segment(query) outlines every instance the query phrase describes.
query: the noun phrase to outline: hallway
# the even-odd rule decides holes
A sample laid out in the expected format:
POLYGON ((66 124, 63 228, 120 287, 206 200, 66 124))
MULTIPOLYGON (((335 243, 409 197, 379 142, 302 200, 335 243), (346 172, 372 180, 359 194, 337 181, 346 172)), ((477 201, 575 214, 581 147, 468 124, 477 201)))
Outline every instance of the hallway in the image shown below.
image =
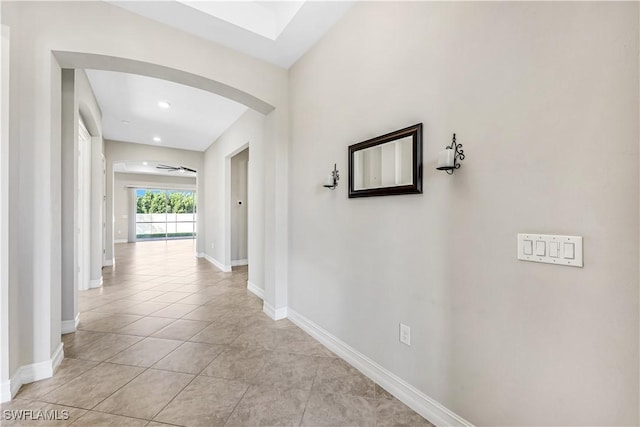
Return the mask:
POLYGON ((417 426, 430 424, 286 319, 275 322, 262 313, 262 301, 246 290, 247 267, 235 268, 232 273, 223 273, 204 260, 194 257, 194 240, 116 244, 116 267, 104 268, 104 288, 80 292, 79 303, 81 321, 78 332, 63 336, 65 358, 53 378, 25 385, 13 401, 2 405, 3 414, 2 425, 80 425, 157 426, 167 424, 185 426, 243 425, 332 425, 408 425, 417 426), (18 410, 69 411, 69 420, 56 421, 8 421, 3 413, 5 409, 18 410))

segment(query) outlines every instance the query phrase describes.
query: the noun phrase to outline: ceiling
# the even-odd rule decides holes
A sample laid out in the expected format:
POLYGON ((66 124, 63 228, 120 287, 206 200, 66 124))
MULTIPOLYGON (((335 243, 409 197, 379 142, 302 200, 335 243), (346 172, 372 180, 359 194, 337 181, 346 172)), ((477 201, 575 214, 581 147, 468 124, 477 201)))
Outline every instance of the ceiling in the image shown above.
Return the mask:
POLYGON ((131 74, 107 71, 85 70, 102 112, 103 136, 107 139, 199 151, 203 151, 247 110, 246 106, 210 92, 164 80, 131 74), (159 106, 160 101, 169 102, 170 108, 164 108, 159 106), (160 138, 159 142, 153 138, 160 138))
MULTIPOLYGON (((354 1, 193 1, 189 0, 107 1, 113 5, 285 68, 289 68, 327 32, 352 5, 354 1)), ((246 106, 209 92, 168 81, 132 74, 95 70, 85 70, 102 112, 103 135, 105 139, 199 151, 204 151, 236 121, 247 110, 246 106), (170 108, 163 108, 158 104, 163 101, 169 103, 170 108)), ((157 173, 157 169, 131 165, 150 173, 157 173)))
POLYGON ((108 0, 109 3, 143 16, 285 68, 289 68, 305 53, 336 23, 353 4, 354 0, 332 1, 193 1, 186 0, 150 1, 120 1, 108 0))

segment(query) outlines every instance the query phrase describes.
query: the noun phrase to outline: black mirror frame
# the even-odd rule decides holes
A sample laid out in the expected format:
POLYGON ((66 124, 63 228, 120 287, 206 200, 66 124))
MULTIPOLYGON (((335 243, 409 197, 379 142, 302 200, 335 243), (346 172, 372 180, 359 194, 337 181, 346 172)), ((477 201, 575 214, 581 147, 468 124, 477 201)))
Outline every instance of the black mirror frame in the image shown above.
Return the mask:
POLYGON ((349 190, 348 197, 352 198, 378 196, 411 194, 422 194, 422 171, 423 167, 422 160, 422 131, 423 125, 420 123, 415 125, 396 131, 368 140, 352 145, 348 147, 349 181, 349 190), (412 184, 396 186, 365 189, 359 190, 354 190, 354 156, 357 151, 401 139, 410 136, 412 137, 413 157, 412 166, 413 180, 412 184))

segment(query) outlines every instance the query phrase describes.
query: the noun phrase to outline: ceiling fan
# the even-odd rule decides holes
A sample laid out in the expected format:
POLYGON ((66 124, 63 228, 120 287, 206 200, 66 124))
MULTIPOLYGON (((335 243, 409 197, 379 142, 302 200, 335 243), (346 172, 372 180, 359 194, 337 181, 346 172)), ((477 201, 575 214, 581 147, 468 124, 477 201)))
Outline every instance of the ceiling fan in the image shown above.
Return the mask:
POLYGON ((170 171, 187 172, 191 172, 196 173, 196 170, 182 166, 172 166, 159 164, 155 168, 170 171))

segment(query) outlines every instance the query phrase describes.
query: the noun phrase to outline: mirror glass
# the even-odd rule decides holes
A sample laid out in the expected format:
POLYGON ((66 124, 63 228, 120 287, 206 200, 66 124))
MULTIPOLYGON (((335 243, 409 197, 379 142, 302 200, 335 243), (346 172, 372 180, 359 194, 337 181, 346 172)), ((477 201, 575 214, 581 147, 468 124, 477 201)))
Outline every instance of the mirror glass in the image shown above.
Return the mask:
POLYGON ((413 180, 413 165, 412 161, 413 153, 413 138, 410 136, 368 148, 360 150, 354 153, 354 189, 357 190, 404 185, 410 185, 413 180))
POLYGON ((371 139, 349 146, 349 198, 422 193, 422 123, 371 139))

